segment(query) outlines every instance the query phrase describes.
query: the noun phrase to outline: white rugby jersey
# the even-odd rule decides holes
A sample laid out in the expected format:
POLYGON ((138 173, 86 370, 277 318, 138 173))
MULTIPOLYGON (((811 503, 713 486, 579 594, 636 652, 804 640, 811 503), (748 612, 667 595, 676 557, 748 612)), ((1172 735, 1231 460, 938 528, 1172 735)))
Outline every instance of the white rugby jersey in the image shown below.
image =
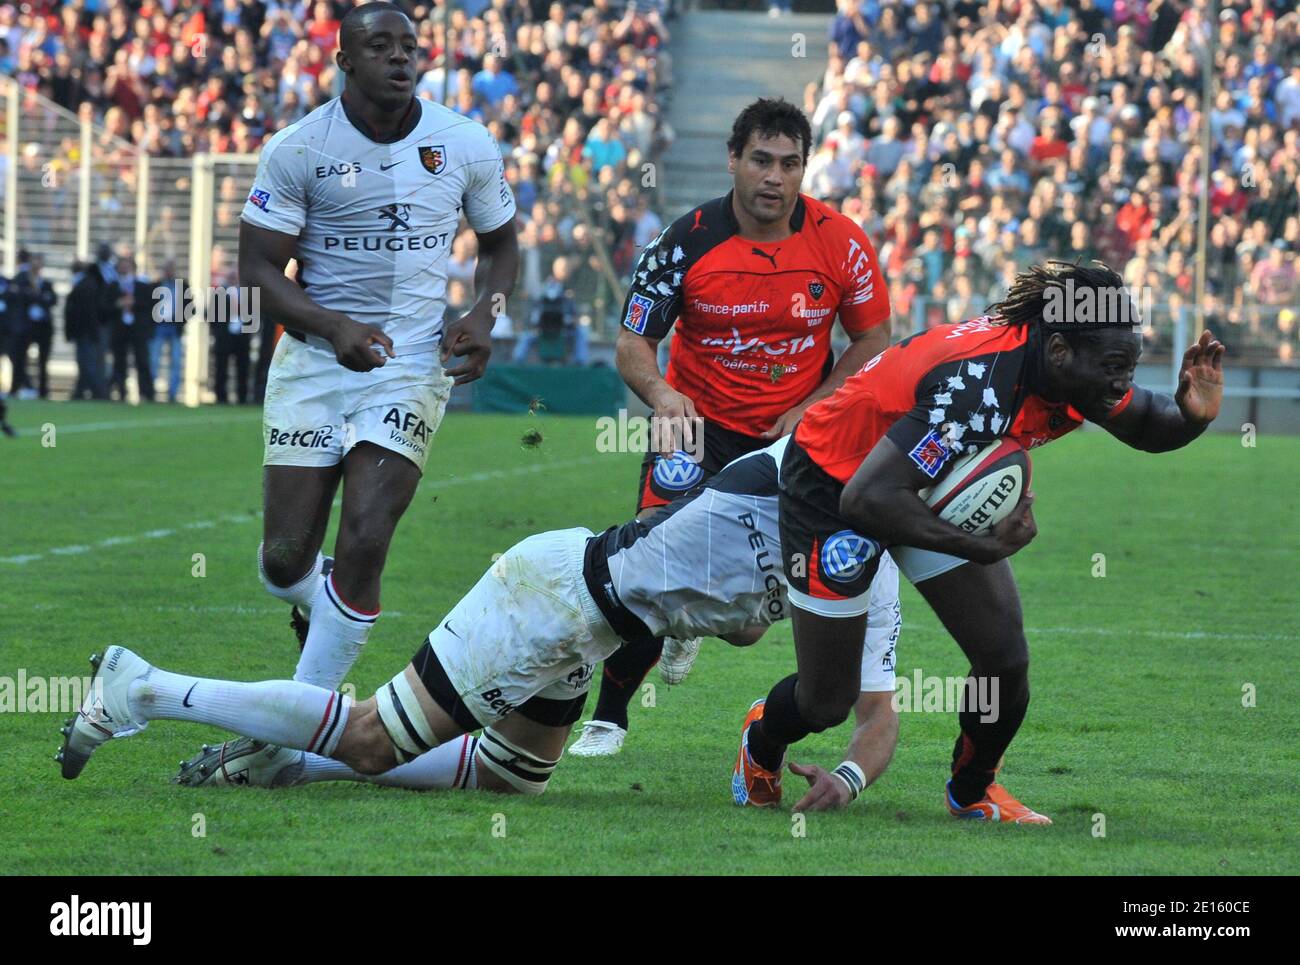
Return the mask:
POLYGON ((515 216, 515 200, 505 178, 499 146, 485 127, 429 100, 415 99, 420 116, 408 134, 390 143, 373 141, 352 120, 339 96, 273 136, 264 147, 242 218, 254 226, 298 237, 299 279, 314 302, 386 331, 399 354, 435 350, 442 329, 447 280, 447 261, 462 211, 475 231, 482 233, 499 228, 515 216))
POLYGON ((697 636, 716 636, 759 625, 768 625, 789 617, 787 586, 780 553, 777 497, 778 465, 768 450, 761 450, 733 462, 709 482, 708 488, 678 501, 648 519, 614 527, 594 539, 585 561, 584 575, 596 601, 616 630, 628 627, 620 613, 631 614, 653 636, 669 634, 685 640, 697 636))
MULTIPOLYGON (((769 625, 789 617, 788 587, 781 556, 778 511, 779 466, 789 435, 770 446, 734 460, 701 489, 688 494, 649 518, 613 527, 587 541, 582 574, 590 595, 612 628, 627 642, 666 634, 685 639, 698 636, 719 636, 752 627, 769 625)), ((892 691, 895 687, 894 669, 895 647, 901 628, 897 570, 888 554, 882 554, 876 578, 872 581, 867 633, 863 650, 860 685, 863 691, 892 691)))

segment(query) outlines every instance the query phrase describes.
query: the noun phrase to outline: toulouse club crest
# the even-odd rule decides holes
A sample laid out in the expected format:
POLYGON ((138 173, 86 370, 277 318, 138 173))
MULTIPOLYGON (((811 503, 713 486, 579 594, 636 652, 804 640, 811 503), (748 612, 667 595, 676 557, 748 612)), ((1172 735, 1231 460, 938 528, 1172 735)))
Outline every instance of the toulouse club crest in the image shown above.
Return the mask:
POLYGON ((422 165, 430 174, 437 175, 445 168, 445 146, 440 144, 435 146, 421 146, 418 150, 420 160, 422 165))

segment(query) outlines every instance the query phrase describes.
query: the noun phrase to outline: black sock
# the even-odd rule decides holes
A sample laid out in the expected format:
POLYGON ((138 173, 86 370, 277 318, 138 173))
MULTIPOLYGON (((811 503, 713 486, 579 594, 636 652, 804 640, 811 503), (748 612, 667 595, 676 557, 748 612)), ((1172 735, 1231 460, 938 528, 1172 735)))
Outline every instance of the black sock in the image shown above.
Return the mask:
POLYGON ((1012 698, 999 701, 997 721, 980 721, 981 713, 978 708, 964 709, 958 714, 961 732, 954 746, 951 793, 958 806, 965 807, 983 798, 987 788, 994 780, 996 770, 1002 757, 1025 718, 1029 701, 1027 681, 1023 679, 1010 681, 1005 676, 999 680, 1002 687, 1013 692, 1012 698))
POLYGON ((792 674, 777 683, 770 692, 766 700, 763 717, 749 728, 748 745, 751 759, 761 767, 770 771, 776 771, 781 767, 787 746, 800 740, 811 732, 798 708, 795 696, 798 674, 792 674))
POLYGON ((626 730, 629 724, 628 707, 637 689, 658 661, 663 650, 663 637, 626 644, 605 660, 597 704, 592 719, 614 724, 626 730))

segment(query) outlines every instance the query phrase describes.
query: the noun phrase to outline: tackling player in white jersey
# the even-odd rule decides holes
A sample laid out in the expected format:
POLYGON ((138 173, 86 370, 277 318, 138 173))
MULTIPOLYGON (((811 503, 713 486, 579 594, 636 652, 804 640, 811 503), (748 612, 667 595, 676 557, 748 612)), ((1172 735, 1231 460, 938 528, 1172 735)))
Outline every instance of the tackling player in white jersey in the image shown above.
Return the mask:
POLYGON ((518 268, 514 197, 506 183, 499 147, 485 127, 435 103, 414 97, 418 49, 411 20, 392 3, 367 3, 350 10, 341 21, 337 65, 346 78, 343 93, 269 139, 240 221, 240 284, 258 288, 268 315, 286 327, 269 370, 264 413, 264 528, 258 568, 268 592, 294 605, 294 622, 302 649, 294 679, 330 689, 340 686, 379 615, 380 581, 391 538, 418 485, 432 437, 440 424, 451 386, 478 379, 488 362, 493 308, 512 292, 518 268), (463 212, 478 238, 477 301, 463 318, 444 322, 448 255, 463 212), (320 553, 339 481, 344 482, 341 518, 332 561, 320 553), (297 261, 297 281, 284 275, 289 260, 297 261), (444 370, 453 355, 464 361, 444 370))
MULTIPOLYGON (((111 737, 133 734, 154 718, 188 720, 227 728, 272 746, 250 745, 182 769, 181 783, 207 783, 205 770, 220 769, 226 782, 279 786, 323 780, 363 780, 414 788, 474 788, 534 794, 544 791, 584 702, 594 666, 626 642, 668 634, 720 637, 745 646, 789 612, 776 515, 780 457, 788 438, 733 462, 696 493, 676 501, 648 520, 636 520, 595 535, 585 528, 553 531, 528 538, 503 554, 433 631, 407 667, 367 701, 358 703, 332 689, 296 681, 240 683, 184 676, 160 670, 125 648, 111 647, 97 667, 97 683, 79 714, 64 728, 63 775, 76 778, 95 749, 111 737)), ((893 657, 898 632, 897 571, 886 553, 874 585, 863 657, 858 722, 849 760, 824 780, 842 783, 834 803, 844 803, 885 770, 896 740, 893 657)))

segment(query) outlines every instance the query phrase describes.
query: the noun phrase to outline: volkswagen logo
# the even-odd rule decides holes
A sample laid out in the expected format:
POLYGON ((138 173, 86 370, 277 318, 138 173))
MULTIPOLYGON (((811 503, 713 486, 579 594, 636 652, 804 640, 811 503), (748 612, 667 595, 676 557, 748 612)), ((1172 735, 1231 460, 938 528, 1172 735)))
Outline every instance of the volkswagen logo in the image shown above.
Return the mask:
POLYGON ((880 553, 880 544, 851 530, 841 530, 826 540, 821 555, 821 567, 826 578, 838 582, 847 583, 857 578, 862 572, 868 562, 880 553))
POLYGON ((693 488, 700 482, 704 474, 700 465, 684 452, 679 450, 668 458, 657 456, 653 472, 654 481, 660 487, 666 490, 676 492, 684 492, 693 488))

